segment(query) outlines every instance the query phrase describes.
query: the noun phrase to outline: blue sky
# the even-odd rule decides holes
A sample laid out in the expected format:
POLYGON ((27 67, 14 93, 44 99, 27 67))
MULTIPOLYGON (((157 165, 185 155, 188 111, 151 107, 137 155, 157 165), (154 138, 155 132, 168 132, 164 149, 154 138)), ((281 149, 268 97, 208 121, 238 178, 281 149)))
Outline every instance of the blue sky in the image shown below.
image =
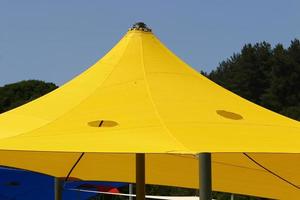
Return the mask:
POLYGON ((185 61, 197 70, 209 71, 215 68, 219 62, 231 56, 234 52, 238 52, 245 43, 252 43, 265 40, 272 44, 281 43, 287 46, 292 39, 300 37, 300 1, 263 1, 259 0, 243 1, 227 1, 223 0, 215 1, 208 1, 191 0, 187 1, 165 0, 140 1, 135 0, 127 1, 72 0, 65 1, 51 0, 28 0, 24 1, 6 0, 0 0, 0 85, 26 79, 38 79, 53 82, 60 85, 86 69, 104 55, 122 36, 134 22, 143 21, 149 25, 157 36, 173 51, 185 61))

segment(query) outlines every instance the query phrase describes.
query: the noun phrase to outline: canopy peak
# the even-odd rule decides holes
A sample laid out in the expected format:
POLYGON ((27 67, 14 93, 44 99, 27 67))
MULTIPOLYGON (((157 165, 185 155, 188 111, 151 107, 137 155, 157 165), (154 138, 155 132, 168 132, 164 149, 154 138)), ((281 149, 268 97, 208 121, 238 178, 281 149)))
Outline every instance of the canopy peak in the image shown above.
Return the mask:
POLYGON ((145 32, 152 32, 152 30, 143 22, 138 22, 134 24, 133 24, 131 28, 129 29, 130 31, 133 30, 137 30, 145 32))

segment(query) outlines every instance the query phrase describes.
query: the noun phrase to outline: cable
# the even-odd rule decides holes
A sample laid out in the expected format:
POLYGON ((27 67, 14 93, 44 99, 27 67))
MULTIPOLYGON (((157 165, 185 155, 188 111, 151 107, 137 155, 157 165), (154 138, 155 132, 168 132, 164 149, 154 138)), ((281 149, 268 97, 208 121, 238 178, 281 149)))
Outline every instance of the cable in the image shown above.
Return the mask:
POLYGON ((82 153, 81 154, 70 170, 68 174, 65 179, 65 182, 69 180, 68 179, 74 169, 84 155, 85 153, 84 152, 82 153))
POLYGON ((273 175, 289 184, 297 189, 300 189, 300 187, 284 178, 272 171, 265 167, 250 156, 246 153, 243 153, 245 156, 257 165, 264 169, 265 170, 273 175))

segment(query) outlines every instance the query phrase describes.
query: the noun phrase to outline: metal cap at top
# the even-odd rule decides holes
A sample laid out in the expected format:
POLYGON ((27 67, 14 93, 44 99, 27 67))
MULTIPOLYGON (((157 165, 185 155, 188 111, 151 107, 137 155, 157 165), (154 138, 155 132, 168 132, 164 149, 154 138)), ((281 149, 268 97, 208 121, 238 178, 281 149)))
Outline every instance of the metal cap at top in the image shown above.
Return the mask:
POLYGON ((134 24, 133 25, 129 30, 137 30, 147 32, 152 32, 152 30, 143 22, 138 22, 134 24))

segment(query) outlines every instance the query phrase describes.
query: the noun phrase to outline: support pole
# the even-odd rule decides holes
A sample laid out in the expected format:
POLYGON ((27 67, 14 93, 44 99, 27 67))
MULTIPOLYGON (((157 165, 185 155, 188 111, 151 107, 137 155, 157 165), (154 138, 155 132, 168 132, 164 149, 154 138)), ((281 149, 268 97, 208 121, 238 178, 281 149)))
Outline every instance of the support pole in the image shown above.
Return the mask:
POLYGON ((199 175, 200 193, 200 200, 212 200, 212 187, 211 168, 211 154, 209 153, 200 153, 199 156, 199 175))
POLYGON ((55 177, 54 180, 54 199, 57 200, 62 200, 62 188, 63 190, 62 185, 62 180, 58 179, 60 178, 55 177))
POLYGON ((234 194, 231 194, 231 200, 234 200, 234 194))
POLYGON ((129 193, 130 197, 129 195, 129 200, 133 200, 132 193, 133 195, 133 185, 131 182, 129 185, 129 193))
POLYGON ((145 154, 143 153, 137 153, 136 156, 136 200, 145 200, 145 154))

